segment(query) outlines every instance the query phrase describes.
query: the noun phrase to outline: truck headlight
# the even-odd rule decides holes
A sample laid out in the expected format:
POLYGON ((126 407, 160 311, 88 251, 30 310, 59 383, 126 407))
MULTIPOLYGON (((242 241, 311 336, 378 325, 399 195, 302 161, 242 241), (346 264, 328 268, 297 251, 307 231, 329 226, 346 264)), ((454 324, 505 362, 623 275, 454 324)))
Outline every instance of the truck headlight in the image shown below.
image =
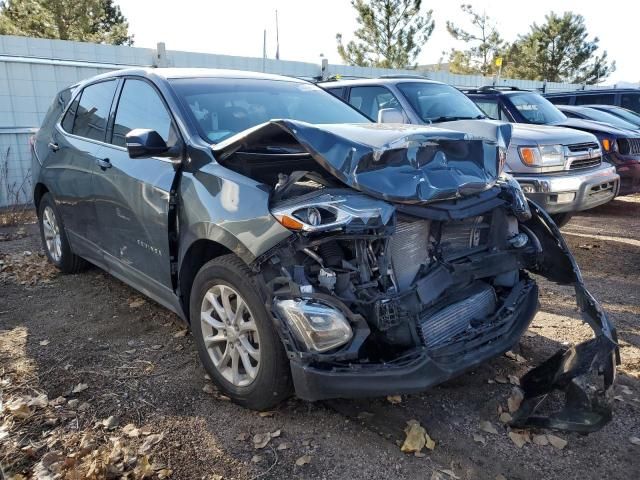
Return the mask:
POLYGON ((565 161, 564 148, 562 145, 542 145, 544 146, 528 147, 520 147, 519 150, 520 157, 523 163, 528 166, 546 167, 547 166, 563 166, 565 161))
POLYGON ((310 299, 283 299, 275 301, 275 306, 290 327, 297 338, 310 350, 321 352, 330 350, 345 344, 352 338, 353 332, 347 320, 341 311, 318 301, 310 299))

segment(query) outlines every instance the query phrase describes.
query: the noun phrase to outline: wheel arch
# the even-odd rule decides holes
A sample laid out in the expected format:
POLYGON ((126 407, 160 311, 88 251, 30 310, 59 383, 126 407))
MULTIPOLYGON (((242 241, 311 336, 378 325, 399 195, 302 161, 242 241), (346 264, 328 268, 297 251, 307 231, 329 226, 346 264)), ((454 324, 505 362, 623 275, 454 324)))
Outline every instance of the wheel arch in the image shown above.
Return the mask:
POLYGON ((50 193, 50 191, 44 183, 39 182, 34 186, 33 195, 33 201, 37 212, 39 208, 41 199, 46 193, 50 193))

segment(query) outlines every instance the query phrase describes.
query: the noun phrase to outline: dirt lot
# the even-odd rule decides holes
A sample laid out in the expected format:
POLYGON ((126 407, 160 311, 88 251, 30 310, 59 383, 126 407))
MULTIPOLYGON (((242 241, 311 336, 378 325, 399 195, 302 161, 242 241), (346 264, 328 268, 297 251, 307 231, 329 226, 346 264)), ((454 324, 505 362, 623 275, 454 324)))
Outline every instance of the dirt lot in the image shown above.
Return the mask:
POLYGON ((541 281, 541 310, 520 345, 521 362, 503 356, 464 376, 419 395, 406 396, 397 404, 385 399, 308 403, 293 399, 265 416, 235 406, 213 389, 197 359, 194 344, 177 317, 96 268, 75 276, 60 276, 43 261, 35 225, 0 228, 0 463, 9 477, 66 478, 126 478, 219 479, 242 478, 297 478, 566 479, 640 479, 640 310, 640 196, 617 199, 604 207, 579 215, 563 229, 592 293, 600 300, 618 327, 623 362, 616 390, 614 420, 601 431, 588 436, 556 433, 567 442, 563 449, 531 442, 518 448, 497 416, 499 406, 506 410, 513 386, 502 381, 520 374, 558 349, 563 342, 576 343, 590 336, 590 329, 579 321, 572 290, 541 281), (403 454, 397 444, 405 439, 406 421, 417 419, 436 443, 435 449, 422 456, 403 454), (479 427, 482 421, 490 421, 497 432, 489 433, 479 427), (254 434, 264 434, 256 439, 268 443, 264 448, 254 448, 254 434))

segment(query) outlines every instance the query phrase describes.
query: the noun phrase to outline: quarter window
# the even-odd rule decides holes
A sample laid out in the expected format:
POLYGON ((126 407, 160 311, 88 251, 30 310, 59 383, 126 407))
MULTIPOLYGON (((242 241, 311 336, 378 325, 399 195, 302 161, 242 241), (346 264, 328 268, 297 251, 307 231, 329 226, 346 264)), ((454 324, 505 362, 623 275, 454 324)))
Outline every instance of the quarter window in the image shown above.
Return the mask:
POLYGON ((393 94, 386 88, 379 86, 368 86, 364 87, 352 87, 350 92, 349 103, 354 107, 359 110, 372 119, 377 120, 379 110, 386 108, 392 108, 401 109, 399 102, 393 94))
POLYGON ((90 85, 83 89, 80 97, 71 132, 76 135, 95 140, 104 141, 106 130, 108 117, 116 87, 116 81, 112 80, 90 85))
POLYGON ((609 105, 615 105, 615 94, 580 94, 580 95, 576 95, 575 105, 604 104, 609 105))
POLYGON ((175 145, 177 139, 170 115, 158 94, 152 86, 145 82, 140 80, 126 79, 118 104, 113 131, 112 143, 119 146, 125 147, 125 135, 134 129, 141 128, 155 130, 165 141, 169 147, 175 145))

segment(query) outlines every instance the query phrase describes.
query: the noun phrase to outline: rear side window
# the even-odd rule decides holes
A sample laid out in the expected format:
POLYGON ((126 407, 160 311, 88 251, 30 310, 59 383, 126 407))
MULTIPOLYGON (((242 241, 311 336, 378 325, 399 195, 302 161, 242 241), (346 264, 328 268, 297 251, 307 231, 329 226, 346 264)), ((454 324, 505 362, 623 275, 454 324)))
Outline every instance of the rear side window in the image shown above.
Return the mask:
POLYGON ((108 117, 116 87, 117 81, 113 80, 90 85, 83 89, 80 97, 71 132, 76 135, 90 139, 101 141, 105 141, 105 136, 108 117))
POLYGON ((155 130, 165 141, 169 147, 175 145, 177 139, 171 118, 163 102, 154 88, 145 81, 130 79, 126 79, 118 104, 113 131, 112 144, 125 147, 125 135, 134 129, 141 128, 155 130))
POLYGON ((391 92, 387 88, 379 86, 366 86, 364 87, 352 87, 350 92, 349 103, 354 107, 373 119, 377 119, 379 110, 386 108, 392 108, 401 109, 399 102, 391 92))
POLYGON ((640 113, 640 93, 625 93, 621 95, 621 106, 630 110, 640 113))
POLYGON ((569 96, 555 96, 551 97, 548 97, 548 100, 552 103, 558 105, 570 105, 571 101, 570 103, 571 97, 569 96))
POLYGON ((583 95, 576 95, 575 105, 603 104, 608 105, 615 105, 615 94, 585 94, 583 95))
POLYGON ((337 88, 327 88, 326 90, 335 96, 341 98, 343 97, 343 90, 345 90, 341 87, 337 88))

